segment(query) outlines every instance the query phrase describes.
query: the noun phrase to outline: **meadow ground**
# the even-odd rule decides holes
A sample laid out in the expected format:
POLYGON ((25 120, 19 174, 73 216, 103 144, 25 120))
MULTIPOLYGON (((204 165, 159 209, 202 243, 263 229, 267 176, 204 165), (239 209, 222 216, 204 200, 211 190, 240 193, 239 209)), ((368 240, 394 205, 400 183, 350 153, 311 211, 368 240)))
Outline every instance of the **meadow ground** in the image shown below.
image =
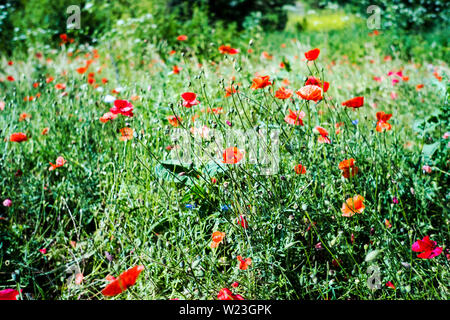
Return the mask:
POLYGON ((450 278, 448 160, 449 134, 448 77, 448 31, 441 30, 427 36, 374 32, 352 18, 338 30, 296 29, 293 21, 285 32, 254 34, 251 41, 237 39, 234 45, 226 48, 218 36, 187 33, 173 48, 164 43, 156 44, 134 36, 136 27, 146 21, 132 20, 118 25, 114 35, 100 40, 96 46, 83 46, 61 36, 61 45, 32 48, 26 54, 0 58, 0 183, 0 247, 0 289, 18 289, 20 299, 102 299, 108 283, 116 299, 205 299, 230 298, 261 299, 449 299, 450 278), (120 280, 131 286, 123 292, 110 277, 137 266, 120 280), (218 53, 213 59, 205 59, 197 48, 218 53), (313 48, 321 49, 317 58, 311 56, 313 48))

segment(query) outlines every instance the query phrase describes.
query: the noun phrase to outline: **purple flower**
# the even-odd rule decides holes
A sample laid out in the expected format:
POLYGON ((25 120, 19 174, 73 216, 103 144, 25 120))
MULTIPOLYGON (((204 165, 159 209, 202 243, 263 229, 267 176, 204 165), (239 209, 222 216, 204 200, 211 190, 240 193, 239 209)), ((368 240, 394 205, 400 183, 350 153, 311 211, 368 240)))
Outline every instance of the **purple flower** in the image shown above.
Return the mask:
POLYGON ((398 204, 399 201, 398 200, 396 197, 393 197, 393 202, 394 204, 398 204))
POLYGON ((230 126, 231 128, 232 124, 229 120, 228 120, 226 120, 226 124, 230 126))

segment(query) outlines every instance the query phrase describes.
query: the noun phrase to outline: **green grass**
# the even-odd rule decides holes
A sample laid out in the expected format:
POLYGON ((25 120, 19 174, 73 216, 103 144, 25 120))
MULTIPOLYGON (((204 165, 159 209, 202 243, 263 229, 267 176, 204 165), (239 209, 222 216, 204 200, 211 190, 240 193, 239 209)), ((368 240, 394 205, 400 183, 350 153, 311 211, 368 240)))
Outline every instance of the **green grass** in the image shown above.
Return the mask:
MULTIPOLYGON (((370 38, 358 25, 328 32, 259 34, 251 47, 254 53, 247 54, 248 43, 239 43, 240 55, 216 58, 214 64, 190 49, 192 43, 181 44, 184 56, 179 51, 162 62, 157 52, 172 49, 134 41, 131 29, 104 40, 96 48, 99 53, 87 72, 102 71, 94 76, 104 91, 97 90, 75 71, 87 59, 84 55, 92 50, 82 48, 69 59, 65 48, 53 52, 47 49, 42 60, 36 58, 33 51, 24 59, 13 59, 14 65, 8 66, 6 56, 1 59, 1 79, 13 74, 16 82, 0 82, 0 100, 5 102, 5 109, 0 111, 1 147, 0 165, 1 199, 11 198, 13 206, 1 208, 0 233, 0 288, 21 288, 23 299, 99 299, 108 274, 115 276, 138 263, 146 266, 136 284, 116 298, 121 299, 215 299, 220 289, 226 287, 248 299, 449 299, 450 263, 446 257, 449 240, 448 140, 442 137, 448 130, 448 67, 444 60, 417 52, 411 61, 401 59, 405 51, 391 42, 389 33, 370 38), (281 131, 279 173, 267 176, 261 175, 261 166, 247 162, 225 166, 213 155, 194 165, 169 162, 174 157, 165 146, 177 144, 169 138, 173 129, 165 118, 175 113, 183 118, 183 128, 199 125, 214 126, 225 134, 233 129, 277 128, 281 131), (331 83, 325 99, 317 105, 301 100, 294 94, 294 101, 277 100, 273 96, 284 78, 290 81, 289 88, 298 90, 311 73, 331 83), (104 102, 104 97, 117 87, 124 88, 117 97, 125 99, 137 96, 133 118, 121 116, 105 124, 98 120, 112 105, 104 102), (445 250, 441 255, 431 260, 418 259, 410 245, 427 235, 445 250), (344 200, 358 194, 365 198, 365 211, 350 218, 342 217, 341 208, 344 200), (337 165, 346 158, 354 158, 360 173, 351 179, 344 179, 337 165), (382 133, 375 131, 377 110, 392 113, 392 130, 382 133), (249 88, 255 72, 270 76, 274 88, 253 91, 249 88), (381 290, 372 290, 367 287, 368 268, 375 264, 381 268, 381 290), (283 121, 288 108, 305 111, 304 126, 293 127, 283 121), (201 104, 188 109, 180 105, 180 94, 187 91, 197 92, 201 104), (328 130, 333 144, 319 144, 313 129, 317 124, 328 130), (345 108, 340 103, 356 96, 365 96, 365 106, 356 110, 345 108), (304 52, 317 46, 322 51, 315 64, 309 66, 302 60, 304 52), (393 86, 386 73, 401 70, 410 78, 393 86), (212 232, 225 231, 225 240, 214 251, 210 247, 212 232), (26 132, 32 138, 20 144, 7 141, 12 132, 26 132), (135 133, 132 141, 119 141, 121 127, 132 127, 135 133), (245 271, 238 269, 237 255, 252 258, 252 265, 245 271), (227 99, 224 94, 234 75, 239 92, 227 99), (60 155, 68 162, 52 172, 47 169, 60 155), (238 215, 246 215, 250 228, 244 229, 234 222, 238 215), (200 109, 223 107, 224 115, 213 115, 200 109), (293 168, 300 163, 307 167, 306 175, 296 175, 293 168), (66 83, 67 96, 54 88, 55 83, 66 83), (84 281, 76 286, 73 275, 83 273, 84 281), (366 261, 367 254, 375 250, 381 252, 372 260, 366 261), (33 101, 24 102, 23 98, 38 93, 42 95, 33 101), (173 64, 182 67, 180 74, 170 74, 173 64), (424 164, 432 166, 432 173, 426 175, 421 169, 424 164), (345 123, 339 135, 334 131, 337 122, 345 123), (21 112, 32 114, 30 119, 19 121, 21 112), (433 75, 434 67, 444 78, 439 82, 433 75), (261 58, 263 50, 274 56, 271 60, 261 58), (384 76, 382 84, 373 81, 373 76, 384 76), (396 290, 385 287, 387 280, 395 284, 396 290), (206 163, 215 157, 221 167, 206 163), (40 135, 44 127, 50 127, 49 135, 40 135), (51 75, 56 79, 47 85, 45 78, 51 75), (390 99, 392 90, 398 94, 397 100, 390 99), (236 290, 230 287, 235 280, 240 284, 236 290), (425 84, 421 91, 416 91, 416 84, 425 84), (389 220, 393 227, 386 228, 384 220, 389 220), (41 82, 40 88, 33 88, 33 82, 41 82), (281 60, 289 66, 280 70, 281 60), (107 84, 100 83, 103 76, 109 80, 107 84), (39 252, 40 248, 47 248, 46 255, 39 252), (393 61, 383 60, 389 53, 393 61)), ((191 138, 188 143, 195 151, 214 146, 214 142, 191 138)), ((217 50, 222 40, 215 39, 210 52, 217 50)))

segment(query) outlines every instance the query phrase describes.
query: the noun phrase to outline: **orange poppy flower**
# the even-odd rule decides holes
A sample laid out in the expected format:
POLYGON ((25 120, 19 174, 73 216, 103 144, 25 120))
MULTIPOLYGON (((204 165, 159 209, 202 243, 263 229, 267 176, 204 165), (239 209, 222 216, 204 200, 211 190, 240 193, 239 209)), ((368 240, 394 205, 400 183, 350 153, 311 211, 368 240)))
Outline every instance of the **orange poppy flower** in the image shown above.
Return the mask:
POLYGON ((302 111, 292 111, 290 108, 289 110, 289 114, 285 116, 284 120, 289 124, 294 125, 299 125, 303 126, 303 121, 301 120, 305 117, 305 113, 302 111))
POLYGON ((378 119, 376 126, 376 131, 381 132, 384 130, 390 130, 392 126, 388 123, 387 122, 392 116, 392 114, 387 114, 382 111, 376 113, 377 121, 378 119))
POLYGON ((66 88, 66 85, 64 84, 59 83, 55 85, 55 88, 59 90, 62 90, 66 88))
POLYGON ((128 127, 125 127, 121 129, 120 128, 121 136, 119 139, 122 141, 127 141, 132 139, 133 137, 133 129, 128 127))
POLYGON ((47 135, 49 131, 49 127, 44 128, 41 132, 41 135, 47 135))
POLYGON ((185 41, 189 38, 185 35, 179 35, 177 38, 178 41, 185 41))
POLYGON ((350 159, 341 161, 339 164, 339 169, 343 171, 342 174, 344 177, 348 179, 350 176, 355 176, 358 172, 359 169, 355 166, 355 159, 351 158, 350 159))
POLYGON ((111 112, 109 112, 105 113, 102 117, 101 116, 99 120, 103 123, 107 123, 107 122, 112 120, 118 117, 118 114, 115 114, 111 112))
POLYGON ((80 74, 84 74, 87 70, 89 68, 85 67, 79 67, 81 68, 77 68, 76 71, 80 74))
POLYGON ((364 102, 364 97, 356 97, 342 103, 343 106, 345 106, 353 108, 358 108, 363 106, 364 102))
POLYGON ((265 88, 267 86, 273 84, 269 81, 270 77, 268 76, 259 76, 254 78, 252 84, 251 89, 253 89, 253 90, 265 88))
POLYGON ((17 132, 19 133, 15 133, 11 134, 10 139, 11 142, 16 142, 21 143, 19 142, 27 141, 28 138, 27 138, 26 134, 25 134, 21 132, 17 132))
POLYGON ((305 53, 305 56, 308 61, 312 61, 317 59, 320 53, 320 49, 316 48, 305 53))
POLYGON ((418 84, 416 87, 416 91, 420 91, 424 86, 424 84, 418 84))
POLYGON ((241 161, 242 160, 244 155, 243 154, 237 147, 228 147, 230 148, 226 148, 223 153, 223 159, 222 163, 229 164, 235 164, 241 161))
POLYGON ((240 270, 244 270, 248 269, 252 262, 251 258, 249 258, 243 259, 241 255, 237 256, 237 260, 239 261, 239 268, 240 270))
POLYGON ((223 240, 225 236, 225 233, 223 232, 217 231, 212 234, 212 242, 210 246, 212 248, 216 248, 223 240))
POLYGON ((306 174, 306 167, 300 164, 296 165, 294 168, 294 172, 295 170, 296 174, 306 174))
POLYGON ((46 83, 49 83, 53 81, 55 79, 51 76, 46 78, 46 83))
POLYGON ((386 228, 391 228, 392 226, 388 219, 385 219, 384 223, 385 223, 386 228))
POLYGON ((262 57, 269 60, 272 60, 273 56, 268 53, 269 52, 263 51, 262 53, 262 57))
POLYGON ((306 85, 298 90, 296 93, 300 97, 305 100, 311 100, 316 102, 322 99, 322 90, 323 89, 318 86, 314 85, 306 85))
POLYGON ((59 167, 62 167, 67 161, 61 156, 59 156, 56 160, 56 164, 52 164, 50 161, 50 164, 49 171, 52 171, 59 167))
POLYGON ((356 195, 352 198, 348 198, 345 203, 344 202, 341 210, 342 212, 342 216, 346 217, 350 217, 354 215, 356 213, 361 213, 364 211, 365 207, 364 202, 363 204, 364 198, 360 195, 356 195))
POLYGON ((318 138, 318 142, 321 143, 326 143, 331 144, 331 142, 329 138, 328 137, 329 133, 323 127, 317 126, 314 128, 319 132, 320 136, 318 138))
POLYGON ((228 97, 237 92, 237 89, 233 86, 231 86, 224 89, 226 90, 225 97, 228 97))
POLYGON ((112 281, 100 292, 105 296, 115 296, 123 292, 135 284, 138 277, 140 273, 144 270, 144 265, 139 265, 141 266, 136 266, 125 271, 117 278, 109 276, 108 279, 112 281))
POLYGON ((172 116, 168 116, 167 118, 170 124, 175 127, 178 127, 180 123, 182 120, 182 118, 180 117, 174 116, 176 115, 170 115, 172 116))
POLYGON ((275 96, 276 98, 281 99, 287 99, 291 97, 293 92, 292 91, 292 90, 284 88, 285 87, 281 87, 276 91, 275 96))
POLYGON ((31 118, 31 115, 24 112, 25 113, 21 113, 19 119, 19 121, 21 121, 31 118))

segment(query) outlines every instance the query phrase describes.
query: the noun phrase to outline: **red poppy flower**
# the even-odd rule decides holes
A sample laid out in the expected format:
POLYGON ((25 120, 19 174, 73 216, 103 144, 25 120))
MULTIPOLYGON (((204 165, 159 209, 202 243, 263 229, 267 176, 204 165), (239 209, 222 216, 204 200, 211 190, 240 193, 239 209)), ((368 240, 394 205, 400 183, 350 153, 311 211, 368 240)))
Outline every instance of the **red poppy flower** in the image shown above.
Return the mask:
POLYGON ((41 135, 47 135, 49 131, 49 127, 44 128, 41 132, 41 135))
POLYGON ((341 161, 339 164, 339 169, 343 171, 342 174, 345 178, 349 178, 351 173, 351 176, 355 176, 358 172, 358 168, 355 165, 355 159, 351 158, 350 159, 341 161))
POLYGON ((350 217, 354 215, 356 213, 361 213, 364 211, 365 207, 364 202, 363 204, 364 198, 360 195, 356 195, 352 198, 348 198, 345 203, 344 202, 341 210, 342 212, 342 216, 346 217, 350 217))
POLYGON ((7 80, 11 82, 15 81, 14 77, 12 76, 7 76, 7 80))
POLYGON ((358 108, 363 106, 364 102, 364 97, 356 97, 342 103, 343 106, 345 106, 353 108, 358 108))
POLYGON ((179 74, 182 69, 183 68, 180 68, 176 65, 174 65, 172 69, 172 74, 179 74))
POLYGON ((223 54, 231 54, 231 55, 239 53, 239 50, 231 47, 232 46, 226 45, 221 45, 219 48, 220 53, 223 54))
POLYGON ((294 169, 295 173, 298 174, 306 174, 306 167, 300 164, 299 164, 295 166, 294 169))
POLYGON ((21 132, 17 132, 19 133, 15 133, 11 134, 10 139, 11 142, 19 142, 27 141, 28 138, 27 138, 26 134, 25 134, 21 132))
POLYGON ((185 35, 179 35, 177 38, 178 41, 185 41, 189 38, 185 35))
POLYGON ((323 85, 320 79, 313 76, 310 76, 305 83, 305 85, 315 85, 321 87, 323 90, 323 92, 327 92, 327 91, 329 88, 329 82, 323 82, 323 85))
POLYGON ((246 218, 244 217, 246 216, 240 215, 237 219, 236 217, 237 224, 241 225, 244 229, 247 229, 248 227, 248 223, 246 218))
POLYGON ((223 232, 217 231, 212 234, 212 243, 210 245, 211 248, 216 248, 223 240, 225 236, 225 233, 223 232))
POLYGON ((386 283, 386 287, 389 287, 395 290, 396 288, 391 281, 389 281, 386 283))
POLYGON ((46 78, 46 83, 49 83, 53 81, 55 79, 51 76, 46 78))
POLYGON ((378 119, 376 126, 376 131, 381 132, 384 130, 390 130, 392 126, 387 122, 392 116, 392 114, 387 114, 382 111, 376 113, 377 121, 378 119))
POLYGON ((52 171, 59 167, 61 167, 67 162, 62 156, 58 156, 60 157, 57 157, 56 164, 52 164, 50 161, 50 164, 49 171, 52 171))
POLYGON ((134 107, 129 101, 125 100, 115 100, 114 103, 114 107, 110 108, 110 112, 114 114, 121 114, 124 116, 132 117, 133 115, 133 109, 134 107))
POLYGON ((245 299, 241 296, 237 294, 236 295, 231 292, 228 288, 224 288, 219 291, 218 296, 217 295, 218 300, 243 300, 245 299))
POLYGON ((320 49, 316 48, 305 53, 305 56, 308 61, 312 61, 317 59, 320 53, 320 49))
POLYGON ((326 143, 331 144, 331 142, 329 138, 328 137, 329 133, 323 128, 319 126, 316 126, 315 129, 316 130, 319 132, 320 136, 318 138, 318 142, 321 143, 326 143))
POLYGON ((237 147, 228 147, 230 148, 226 148, 223 153, 223 159, 222 163, 229 164, 235 164, 241 161, 242 160, 244 155, 243 154, 237 147))
POLYGON ((18 291, 14 289, 3 289, 5 290, 0 290, 0 300, 17 300, 17 296, 20 294, 19 291, 18 291))
POLYGON ((239 255, 238 257, 237 255, 237 259, 239 262, 239 269, 242 270, 246 270, 250 266, 252 262, 251 258, 245 258, 247 259, 241 258, 243 257, 239 255))
POLYGON ((299 96, 303 99, 307 100, 311 100, 316 102, 322 99, 322 88, 316 85, 306 85, 298 90, 296 93, 299 96))
POLYGON ((255 90, 258 89, 262 89, 266 87, 267 86, 273 84, 269 81, 270 77, 268 76, 258 76, 253 79, 251 89, 255 90))
POLYGON ((285 118, 284 116, 284 121, 285 121, 290 124, 297 126, 299 125, 302 126, 303 124, 303 120, 302 120, 305 116, 306 114, 302 111, 293 111, 290 109, 289 108, 289 113, 285 118))
POLYGON ((190 92, 186 92, 180 95, 184 101, 183 102, 183 106, 187 108, 191 108, 192 106, 197 105, 200 103, 197 99, 196 101, 197 95, 194 93, 190 92))
POLYGON ((275 93, 275 97, 279 99, 287 99, 291 97, 293 92, 292 90, 284 88, 285 87, 280 87, 275 93))
POLYGON ((135 284, 138 277, 140 273, 144 270, 144 266, 140 265, 141 266, 136 266, 127 270, 121 274, 118 278, 112 278, 112 281, 100 292, 105 296, 116 296, 135 284))
POLYGON ((431 259, 435 257, 440 255, 442 253, 443 249, 442 247, 437 247, 437 242, 429 239, 429 236, 425 236, 422 240, 417 240, 412 246, 412 251, 417 252, 422 252, 416 257, 423 259, 431 259))
POLYGON ((182 120, 182 118, 180 117, 174 116, 176 115, 170 115, 172 116, 168 116, 167 119, 172 126, 174 127, 178 127, 180 123, 182 120))

